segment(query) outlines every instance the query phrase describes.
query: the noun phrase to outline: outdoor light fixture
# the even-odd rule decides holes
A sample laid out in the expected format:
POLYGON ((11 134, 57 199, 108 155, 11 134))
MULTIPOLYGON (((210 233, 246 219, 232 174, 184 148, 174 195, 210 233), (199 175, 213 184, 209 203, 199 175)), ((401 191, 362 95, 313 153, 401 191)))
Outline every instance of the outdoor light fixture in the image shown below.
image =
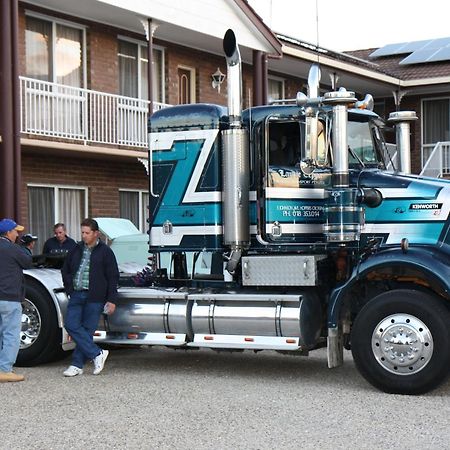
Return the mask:
POLYGON ((211 75, 212 81, 212 86, 215 90, 217 88, 219 94, 220 92, 220 86, 223 82, 224 81, 226 76, 221 72, 219 66, 216 71, 216 72, 211 75))

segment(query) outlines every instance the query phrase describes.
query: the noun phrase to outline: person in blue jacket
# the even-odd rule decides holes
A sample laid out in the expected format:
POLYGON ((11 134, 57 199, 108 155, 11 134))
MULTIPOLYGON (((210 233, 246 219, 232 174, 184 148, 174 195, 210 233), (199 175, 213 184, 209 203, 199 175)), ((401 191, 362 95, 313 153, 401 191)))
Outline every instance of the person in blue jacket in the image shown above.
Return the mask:
POLYGON ((117 287, 119 279, 119 273, 115 255, 107 245, 99 239, 99 231, 98 224, 94 219, 88 218, 81 223, 82 240, 67 255, 62 270, 62 276, 65 289, 69 299, 65 323, 65 327, 76 344, 72 359, 72 363, 64 372, 64 376, 71 377, 83 374, 84 364, 91 359, 94 364, 93 374, 97 375, 102 371, 109 352, 98 347, 92 339, 102 313, 111 314, 115 311, 115 303, 117 296, 117 287))
POLYGON ((42 253, 45 254, 56 255, 60 255, 65 256, 71 249, 75 247, 76 241, 68 236, 66 233, 66 228, 64 223, 56 223, 53 228, 54 232, 54 237, 49 238, 44 244, 42 253))
POLYGON ((21 302, 24 298, 25 293, 24 278, 22 270, 31 268, 32 264, 32 260, 31 255, 26 255, 22 249, 15 242, 18 236, 18 232, 24 230, 23 226, 19 225, 12 219, 5 218, 0 221, 0 382, 15 382, 24 380, 24 376, 14 373, 12 369, 17 357, 20 347, 20 337, 22 317, 22 307, 21 302))

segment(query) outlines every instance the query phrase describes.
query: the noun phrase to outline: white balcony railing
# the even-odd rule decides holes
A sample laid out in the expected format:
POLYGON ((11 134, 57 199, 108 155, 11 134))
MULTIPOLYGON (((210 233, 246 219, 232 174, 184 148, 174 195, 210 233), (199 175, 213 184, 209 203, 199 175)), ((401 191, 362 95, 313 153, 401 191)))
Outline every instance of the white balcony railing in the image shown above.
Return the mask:
POLYGON ((423 158, 424 164, 420 175, 431 177, 440 177, 450 174, 450 142, 446 141, 447 142, 439 142, 433 147, 429 145, 423 145, 423 158))
MULTIPOLYGON (((95 143, 130 146, 143 148, 147 147, 147 137, 148 101, 53 83, 41 81, 20 76, 21 126, 21 132, 28 134, 84 141, 84 143, 95 143)), ((154 111, 161 109, 170 105, 154 102, 154 111)))

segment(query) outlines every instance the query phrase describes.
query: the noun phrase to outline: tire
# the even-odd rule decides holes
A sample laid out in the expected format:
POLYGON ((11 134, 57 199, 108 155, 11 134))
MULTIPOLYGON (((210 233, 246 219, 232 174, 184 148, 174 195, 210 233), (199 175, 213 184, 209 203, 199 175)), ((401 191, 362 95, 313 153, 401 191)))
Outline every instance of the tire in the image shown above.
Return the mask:
POLYGON ((443 382, 449 373, 450 363, 450 312, 444 304, 431 294, 410 289, 399 289, 380 294, 367 303, 357 316, 352 329, 351 340, 352 353, 356 366, 363 377, 375 387, 387 393, 408 394, 423 394, 433 389, 443 382))
POLYGON ((22 318, 21 344, 16 363, 17 366, 29 367, 59 359, 64 354, 61 345, 61 330, 58 325, 56 313, 52 300, 47 292, 42 288, 33 283, 27 281, 25 298, 22 304, 23 311, 22 318))

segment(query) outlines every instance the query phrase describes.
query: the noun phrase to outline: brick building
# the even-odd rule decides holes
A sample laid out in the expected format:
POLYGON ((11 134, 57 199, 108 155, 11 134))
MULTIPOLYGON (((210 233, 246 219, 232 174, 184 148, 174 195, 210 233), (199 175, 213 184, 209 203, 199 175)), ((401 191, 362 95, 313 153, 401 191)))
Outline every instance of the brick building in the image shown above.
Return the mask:
MULTIPOLYGON (((397 108, 418 110, 421 119, 413 126, 413 172, 420 172, 435 143, 426 141, 423 134, 424 112, 431 110, 426 98, 445 97, 448 104, 448 63, 434 63, 433 70, 409 73, 394 70, 395 60, 386 66, 377 59, 369 58, 367 50, 345 54, 317 48, 310 44, 272 33, 244 0, 173 0, 169 2, 122 0, 33 0, 27 1, 7 0, 1 5, 4 38, 11 41, 11 55, 2 47, 2 68, 9 67, 8 55, 14 70, 14 57, 19 61, 9 80, 5 70, 0 83, 3 97, 8 98, 17 73, 17 120, 11 124, 3 123, 0 168, 3 187, 0 215, 20 217, 30 232, 39 235, 41 244, 51 233, 53 223, 65 221, 72 236, 79 239, 79 221, 86 216, 128 217, 144 232, 149 182, 144 166, 138 159, 147 157, 146 124, 150 105, 153 110, 174 104, 197 102, 226 104, 226 84, 213 86, 211 76, 218 71, 226 74, 226 67, 222 47, 222 38, 227 28, 233 28, 237 36, 243 61, 244 107, 261 104, 268 99, 294 98, 298 91, 304 91, 310 65, 320 59, 323 91, 344 86, 362 95, 370 91, 375 97, 377 110, 383 117, 397 108), (16 14, 18 27, 7 32, 16 14), (436 64, 442 64, 442 71, 435 73, 436 64), (13 144, 18 135, 21 139, 18 145, 13 144)), ((11 102, 0 105, 5 116, 11 102)))

